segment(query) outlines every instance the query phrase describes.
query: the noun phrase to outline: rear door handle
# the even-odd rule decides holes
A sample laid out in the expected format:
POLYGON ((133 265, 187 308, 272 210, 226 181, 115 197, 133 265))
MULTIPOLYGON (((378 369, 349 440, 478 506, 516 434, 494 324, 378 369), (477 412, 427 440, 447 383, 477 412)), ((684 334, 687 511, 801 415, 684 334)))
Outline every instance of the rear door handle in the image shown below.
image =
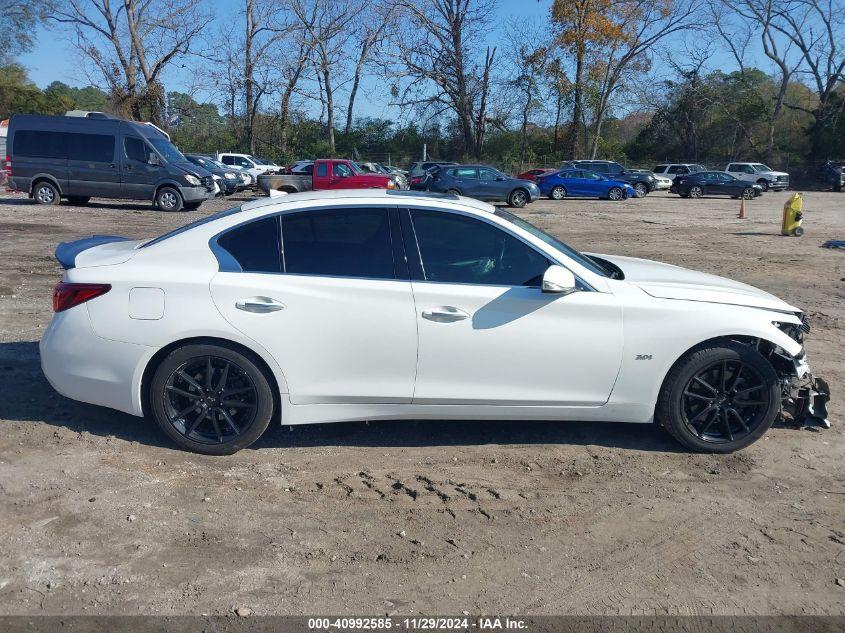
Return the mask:
POLYGON ((450 323, 466 319, 469 315, 465 312, 453 306, 438 306, 421 312, 423 318, 434 322, 443 323, 450 323))
POLYGON ((264 314, 279 311, 285 308, 283 304, 269 297, 259 296, 246 298, 240 300, 235 303, 236 308, 243 311, 259 314, 264 314))

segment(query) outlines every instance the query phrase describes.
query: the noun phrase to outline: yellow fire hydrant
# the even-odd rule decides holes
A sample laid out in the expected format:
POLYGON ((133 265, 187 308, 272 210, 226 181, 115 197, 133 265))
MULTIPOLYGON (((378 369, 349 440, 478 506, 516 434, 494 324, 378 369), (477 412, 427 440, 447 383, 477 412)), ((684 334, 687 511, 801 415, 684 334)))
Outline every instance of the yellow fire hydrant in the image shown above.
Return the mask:
POLYGON ((782 231, 782 235, 789 236, 800 236, 805 232, 801 225, 803 216, 803 199, 800 193, 794 193, 787 201, 783 208, 782 231))

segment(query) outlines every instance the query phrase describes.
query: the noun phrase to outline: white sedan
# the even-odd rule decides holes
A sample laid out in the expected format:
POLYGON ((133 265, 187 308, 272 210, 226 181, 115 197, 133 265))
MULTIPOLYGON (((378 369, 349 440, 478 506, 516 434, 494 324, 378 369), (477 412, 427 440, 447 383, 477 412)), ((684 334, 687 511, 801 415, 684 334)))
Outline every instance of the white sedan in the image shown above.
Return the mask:
POLYGON ((43 370, 51 384, 67 397, 154 419, 173 441, 186 449, 211 454, 230 454, 253 443, 273 420, 288 425, 355 420, 400 419, 506 419, 658 422, 688 449, 729 453, 753 443, 773 424, 783 401, 802 403, 804 414, 820 401, 823 382, 810 376, 801 339, 808 328, 800 310, 769 294, 742 283, 665 264, 626 257, 582 254, 518 217, 483 202, 447 194, 362 190, 315 192, 263 199, 208 217, 149 241, 100 236, 59 245, 55 254, 66 270, 53 296, 55 315, 40 344, 43 370))

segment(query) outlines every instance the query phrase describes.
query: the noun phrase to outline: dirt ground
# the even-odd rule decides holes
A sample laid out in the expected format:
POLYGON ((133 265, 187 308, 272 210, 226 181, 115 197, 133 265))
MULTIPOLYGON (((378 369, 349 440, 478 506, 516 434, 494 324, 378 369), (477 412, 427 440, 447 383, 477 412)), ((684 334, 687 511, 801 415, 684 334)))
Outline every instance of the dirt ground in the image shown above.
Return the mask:
POLYGON ((789 193, 770 193, 748 204, 748 220, 737 220, 738 201, 726 199, 682 200, 664 193, 622 203, 542 200, 524 210, 524 216, 581 249, 656 259, 733 277, 763 288, 806 310, 813 328, 807 344, 811 366, 832 385, 832 430, 819 432, 777 427, 751 448, 730 456, 688 454, 656 428, 616 424, 496 422, 396 422, 272 428, 254 447, 227 458, 204 457, 175 450, 151 422, 65 399, 54 392, 40 373, 37 341, 51 318, 50 291, 60 274, 52 253, 57 242, 97 233, 148 237, 233 203, 219 200, 193 213, 163 214, 143 204, 95 203, 88 207, 40 207, 19 196, 0 194, 0 607, 0 614, 223 614, 244 605, 257 614, 693 614, 845 614, 845 574, 845 433, 841 415, 845 401, 845 252, 819 248, 826 239, 845 239, 845 194, 807 193, 804 237, 779 236, 780 210, 789 193))

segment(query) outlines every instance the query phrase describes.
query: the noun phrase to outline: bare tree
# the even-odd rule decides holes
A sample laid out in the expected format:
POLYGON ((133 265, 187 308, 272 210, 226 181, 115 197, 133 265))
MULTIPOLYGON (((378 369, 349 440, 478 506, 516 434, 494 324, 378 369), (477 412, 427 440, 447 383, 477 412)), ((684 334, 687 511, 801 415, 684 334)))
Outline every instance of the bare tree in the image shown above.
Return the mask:
POLYGON ((649 56, 658 44, 673 34, 696 27, 699 21, 702 4, 699 0, 676 0, 667 3, 663 0, 616 0, 614 13, 618 16, 621 36, 608 38, 600 53, 600 59, 593 66, 597 80, 596 102, 591 129, 592 140, 589 157, 596 158, 603 124, 615 93, 620 89, 626 76, 633 75, 634 79, 641 78, 650 65, 649 56))
POLYGON ((160 80, 163 72, 171 63, 190 53, 192 43, 208 22, 202 14, 201 0, 75 0, 66 0, 58 3, 48 15, 48 19, 71 29, 82 53, 100 72, 113 92, 123 96, 132 115, 137 118, 141 117, 142 106, 146 106, 151 120, 159 124, 163 124, 164 94, 160 80))
POLYGON ((432 116, 450 112, 455 116, 462 137, 464 152, 480 158, 488 120, 487 113, 493 65, 496 57, 496 47, 483 49, 481 45, 496 7, 495 0, 396 0, 397 8, 402 14, 402 28, 395 31, 394 53, 398 62, 395 71, 403 85, 393 89, 398 98, 396 104, 405 107, 416 107, 432 116), (483 58, 474 56, 473 51, 485 50, 483 58))
POLYGON ((351 26, 358 31, 357 46, 358 53, 352 79, 352 85, 349 93, 345 131, 347 135, 352 131, 354 106, 363 72, 371 57, 385 38, 385 32, 394 20, 395 12, 393 2, 386 2, 377 4, 360 13, 360 19, 351 26))
POLYGON ((351 34, 348 28, 360 9, 357 3, 349 2, 326 2, 322 0, 290 0, 290 7, 303 31, 303 39, 312 56, 311 60, 319 77, 320 98, 326 114, 326 132, 330 152, 334 153, 336 148, 334 127, 335 91, 338 86, 338 76, 342 76, 347 55, 347 44, 351 34))
POLYGON ((520 172, 524 168, 528 143, 528 130, 531 117, 542 110, 541 91, 541 81, 547 69, 548 45, 538 41, 537 33, 539 29, 535 23, 527 22, 516 26, 509 32, 507 57, 509 67, 513 69, 512 76, 505 82, 510 92, 515 94, 519 113, 520 125, 520 172))

